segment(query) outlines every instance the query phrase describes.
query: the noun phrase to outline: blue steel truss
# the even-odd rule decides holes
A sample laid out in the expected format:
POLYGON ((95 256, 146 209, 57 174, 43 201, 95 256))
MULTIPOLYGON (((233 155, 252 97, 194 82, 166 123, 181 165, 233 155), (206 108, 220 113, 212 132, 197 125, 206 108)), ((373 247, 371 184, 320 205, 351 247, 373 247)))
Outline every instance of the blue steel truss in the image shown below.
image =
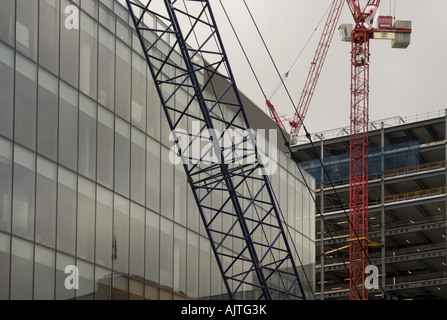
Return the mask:
POLYGON ((230 299, 248 298, 253 299, 305 299, 305 295, 274 196, 268 180, 266 166, 258 148, 255 134, 250 128, 209 2, 205 0, 157 0, 126 1, 167 119, 175 147, 175 158, 183 165, 204 226, 230 299))

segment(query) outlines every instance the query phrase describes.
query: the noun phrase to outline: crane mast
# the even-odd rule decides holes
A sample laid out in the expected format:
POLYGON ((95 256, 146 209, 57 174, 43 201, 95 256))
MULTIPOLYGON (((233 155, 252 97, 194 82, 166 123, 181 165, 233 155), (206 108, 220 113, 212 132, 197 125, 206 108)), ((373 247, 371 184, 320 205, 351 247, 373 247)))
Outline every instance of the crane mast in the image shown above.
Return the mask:
POLYGON ((175 143, 177 154, 182 163, 229 298, 235 300, 251 293, 250 299, 306 299, 295 261, 296 255, 292 253, 279 210, 267 176, 266 162, 261 155, 254 134, 249 125, 218 29, 208 0, 156 0, 136 1, 126 0, 136 30, 175 143), (206 143, 197 156, 193 149, 196 141, 206 143), (186 139, 189 143, 181 143, 186 139))

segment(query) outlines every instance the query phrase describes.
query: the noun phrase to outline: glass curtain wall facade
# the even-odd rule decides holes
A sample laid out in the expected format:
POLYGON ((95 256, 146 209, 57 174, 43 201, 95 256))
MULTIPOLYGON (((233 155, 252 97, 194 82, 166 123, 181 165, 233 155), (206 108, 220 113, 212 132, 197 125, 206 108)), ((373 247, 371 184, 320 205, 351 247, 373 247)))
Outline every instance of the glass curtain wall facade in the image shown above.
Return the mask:
MULTIPOLYGON (((123 1, 105 0, 1 0, 0 8, 0 299, 203 299, 222 296, 225 290, 182 166, 173 165, 168 157, 172 145, 158 97, 135 33, 129 25, 129 16, 123 1), (65 267, 76 265, 79 271, 79 289, 67 290, 65 267), (79 24, 72 29, 66 21, 79 24)), ((280 152, 277 173, 270 178, 298 254, 296 258, 308 296, 310 288, 314 283, 315 253, 315 226, 313 201, 296 167, 284 154, 280 152)), ((315 189, 313 178, 306 174, 306 181, 315 189)))

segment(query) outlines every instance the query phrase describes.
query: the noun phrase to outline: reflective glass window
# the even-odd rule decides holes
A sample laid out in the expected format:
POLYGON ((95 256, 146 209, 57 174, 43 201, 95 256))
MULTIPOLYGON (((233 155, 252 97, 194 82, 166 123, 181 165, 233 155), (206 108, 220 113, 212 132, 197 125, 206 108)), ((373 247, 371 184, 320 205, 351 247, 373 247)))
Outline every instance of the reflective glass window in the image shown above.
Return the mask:
POLYGON ((85 14, 81 13, 80 47, 80 91, 94 99, 97 99, 97 77, 98 43, 97 39, 98 29, 98 24, 85 14))
POLYGON ((14 46, 15 24, 15 0, 6 0, 0 1, 0 39, 12 46, 14 46))
POLYGON ((147 129, 147 133, 152 137, 158 140, 160 139, 161 121, 161 113, 162 107, 159 96, 157 92, 151 76, 149 71, 147 74, 147 129))
POLYGON ((78 121, 78 93, 73 89, 61 81, 60 88, 59 120, 59 162, 64 165, 73 170, 77 170, 78 121))
POLYGON ((130 111, 131 89, 131 59, 132 57, 130 49, 120 41, 116 41, 116 80, 115 85, 116 103, 115 101, 116 109, 116 113, 123 118, 128 121, 130 121, 130 111))
POLYGON ((56 0, 40 0, 39 37, 39 64, 54 73, 58 75, 59 61, 59 5, 60 1, 56 0))
POLYGON ((113 178, 114 156, 114 119, 113 114, 104 109, 105 108, 98 107, 98 121, 97 164, 97 177, 98 181, 106 186, 111 187, 113 186, 113 178))
POLYGON ((173 164, 170 159, 169 154, 169 150, 165 148, 162 148, 161 157, 161 172, 162 176, 161 183, 161 213, 167 217, 173 219, 174 197, 174 168, 173 164))
POLYGON ((0 202, 0 230, 10 232, 11 228, 11 207, 12 185, 12 147, 11 143, 5 140, 0 138, 0 202))
POLYGON ((36 116, 37 94, 37 66, 20 55, 16 55, 16 70, 15 105, 15 140, 32 149, 35 149, 36 137, 36 116))
MULTIPOLYGON (((12 137, 13 120, 14 80, 14 55, 13 51, 1 43, 0 44, 0 75, 1 73, 0 82, 0 101, 2 101, 2 105, 0 109, 0 133, 9 137, 12 137)), ((0 8, 2 5, 0 3, 0 8)), ((2 23, 0 19, 0 24, 2 23)), ((1 33, 1 26, 0 31, 1 33)))
POLYGON ((128 260, 129 234, 129 201, 121 196, 115 194, 114 203, 113 235, 113 245, 112 243, 113 250, 112 254, 113 258, 113 266, 114 272, 121 273, 128 273, 128 260))
POLYGON ((102 266, 110 268, 112 267, 112 225, 113 203, 113 194, 109 191, 99 186, 97 188, 97 196, 96 221, 101 222, 96 224, 96 245, 95 249, 96 255, 96 263, 102 266))
POLYGON ((55 251, 39 246, 35 246, 34 283, 34 295, 33 299, 38 300, 50 300, 54 299, 54 292, 55 270, 55 251))
POLYGON ((132 119, 132 123, 139 128, 144 131, 146 130, 146 75, 147 65, 144 59, 135 53, 133 53, 132 58, 132 100, 131 107, 132 119))
POLYGON ((146 205, 155 211, 159 211, 160 203, 160 174, 161 170, 160 163, 160 144, 148 137, 147 140, 146 181, 146 205))
POLYGON ((80 96, 79 115, 79 166, 79 173, 93 180, 96 178, 96 151, 97 113, 97 106, 94 102, 82 95, 80 96))
POLYGON ((7 300, 9 297, 9 282, 10 276, 9 278, 10 266, 10 236, 0 233, 0 300, 7 300))
POLYGON ((199 253, 199 272, 200 276, 199 285, 199 297, 206 297, 210 295, 210 260, 211 256, 209 240, 203 237, 199 237, 200 252, 199 253))
POLYGON ((114 110, 114 96, 115 62, 115 37, 111 33, 107 32, 104 28, 100 27, 99 30, 99 57, 98 68, 99 66, 98 75, 98 102, 102 105, 110 109, 110 110, 114 110))
POLYGON ((33 275, 33 247, 32 243, 12 237, 12 244, 11 267, 11 277, 10 300, 32 300, 33 275))
POLYGON ((55 161, 57 160, 57 154, 58 138, 57 134, 58 124, 58 79, 42 69, 40 69, 38 79, 39 83, 38 92, 38 114, 37 137, 37 149, 39 153, 48 157, 55 161))
MULTIPOLYGON (((79 29, 74 29, 76 28, 69 29, 65 27, 65 20, 69 17, 65 14, 65 10, 61 10, 61 17, 60 22, 61 26, 60 31, 60 74, 61 78, 71 85, 76 88, 78 87, 79 61, 79 29)), ((73 4, 67 0, 61 0, 60 4, 61 8, 65 8, 73 4)))
POLYGON ((173 287, 175 291, 180 292, 186 293, 186 250, 187 246, 186 243, 186 229, 176 224, 174 226, 174 263, 173 261, 174 269, 174 287, 173 287))
POLYGON ((75 291, 76 299, 81 300, 92 300, 94 297, 95 288, 94 275, 94 265, 80 260, 77 260, 77 264, 79 272, 79 289, 75 291))
POLYGON ((159 278, 159 269, 160 241, 160 216, 152 211, 146 210, 146 229, 145 264, 145 278, 158 284, 159 278))
POLYGON ((17 8, 16 35, 16 46, 17 50, 26 56, 34 60, 38 59, 37 58, 38 38, 37 29, 38 31, 38 7, 39 3, 36 1, 20 0, 16 0, 17 8))
POLYGON ((173 286, 173 230, 173 223, 170 221, 162 217, 160 225, 160 285, 165 286, 172 288, 173 286))
POLYGON ((144 277, 144 247, 145 217, 145 208, 132 202, 131 205, 130 233, 130 262, 129 271, 131 275, 139 276, 144 277))
POLYGON ((115 190, 120 193, 127 196, 129 195, 129 191, 130 155, 130 127, 127 123, 123 121, 116 117, 115 130, 115 190))
POLYGON ((65 282, 69 274, 64 273, 67 266, 75 266, 75 259, 72 257, 58 252, 56 256, 55 284, 55 288, 56 300, 67 300, 74 299, 75 291, 77 290, 67 290, 65 286, 65 282))
POLYGON ((131 199, 145 205, 145 178, 146 177, 145 170, 145 152, 146 136, 135 128, 132 128, 131 133, 131 138, 132 142, 131 149, 131 199))
POLYGON ((35 155, 21 147, 15 146, 14 151, 14 173, 13 196, 13 233, 20 236, 30 239, 34 239, 34 224, 35 182, 35 155))
POLYGON ((75 254, 76 238, 76 210, 77 182, 76 175, 65 169, 59 168, 58 175, 58 196, 57 219, 57 249, 66 253, 75 254))
POLYGON ((41 243, 47 246, 53 247, 55 246, 56 232, 56 220, 57 198, 57 166, 53 163, 42 158, 38 157, 37 163, 36 192, 36 236, 35 238, 36 242, 41 243))
POLYGON ((79 176, 78 183, 78 211, 77 222, 78 220, 77 229, 77 257, 90 261, 94 261, 95 215, 95 184, 79 176))
POLYGON ((186 267, 187 275, 186 279, 187 283, 187 292, 188 296, 194 297, 198 297, 199 291, 198 292, 199 276, 199 269, 197 266, 199 259, 199 239, 197 234, 188 230, 187 235, 187 262, 186 267))

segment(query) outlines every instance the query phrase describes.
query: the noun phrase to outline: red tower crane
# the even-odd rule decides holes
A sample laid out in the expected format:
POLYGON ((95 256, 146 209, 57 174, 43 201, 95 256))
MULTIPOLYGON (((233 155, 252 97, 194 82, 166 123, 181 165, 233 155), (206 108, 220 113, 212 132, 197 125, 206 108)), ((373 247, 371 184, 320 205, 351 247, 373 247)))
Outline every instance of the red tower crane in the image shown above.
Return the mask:
POLYGON ((396 21, 392 28, 388 17, 380 19, 379 28, 374 28, 373 23, 380 4, 380 0, 347 0, 351 12, 355 22, 350 38, 351 44, 351 100, 350 123, 350 221, 349 241, 350 283, 350 300, 368 299, 368 291, 365 285, 366 275, 365 271, 368 264, 368 247, 371 243, 368 237, 368 150, 369 140, 368 135, 369 113, 369 73, 370 51, 370 38, 393 39, 393 48, 407 48, 410 42, 411 22, 407 21, 396 21))

